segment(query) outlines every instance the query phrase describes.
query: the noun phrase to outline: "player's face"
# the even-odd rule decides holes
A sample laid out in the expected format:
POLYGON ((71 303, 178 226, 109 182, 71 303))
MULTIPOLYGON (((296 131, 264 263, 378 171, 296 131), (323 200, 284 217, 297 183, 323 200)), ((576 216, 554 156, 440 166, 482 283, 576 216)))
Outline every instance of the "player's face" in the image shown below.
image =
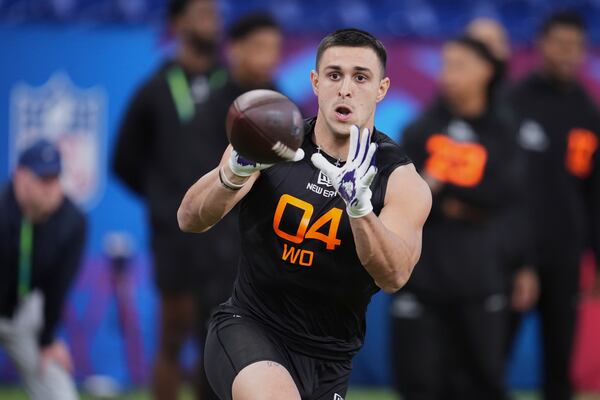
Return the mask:
POLYGON ((539 46, 545 69, 559 79, 568 81, 574 79, 585 58, 585 37, 582 31, 574 27, 557 25, 553 27, 540 39, 539 46))
POLYGON ((282 35, 279 30, 272 28, 264 28, 256 31, 233 45, 231 53, 231 61, 234 66, 239 68, 250 79, 258 86, 272 83, 275 70, 279 63, 281 58, 281 52, 283 40, 282 35))
POLYGON ((326 49, 322 54, 317 71, 311 71, 311 79, 314 92, 318 98, 319 118, 323 118, 332 133, 340 135, 349 135, 351 125, 355 125, 372 128, 374 124, 374 115, 377 103, 385 97, 390 84, 389 78, 383 76, 382 66, 374 50, 368 47, 348 47, 337 46, 326 49))
POLYGON ((468 47, 455 43, 450 43, 444 46, 442 54, 442 68, 440 76, 440 83, 441 89, 445 96, 450 102, 459 101, 463 101, 486 90, 493 73, 491 65, 484 60, 468 47))
POLYGON ((63 199, 63 193, 58 175, 44 178, 39 177, 30 171, 24 168, 18 168, 15 175, 15 191, 20 205, 24 208, 34 221, 40 220, 44 219, 55 211, 60 205, 63 199))

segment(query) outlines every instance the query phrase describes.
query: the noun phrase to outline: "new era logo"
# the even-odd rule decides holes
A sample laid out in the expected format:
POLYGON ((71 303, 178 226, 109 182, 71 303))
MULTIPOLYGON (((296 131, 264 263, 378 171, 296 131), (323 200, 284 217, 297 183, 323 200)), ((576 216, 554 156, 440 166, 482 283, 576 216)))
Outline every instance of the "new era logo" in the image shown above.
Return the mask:
POLYGON ((316 182, 320 185, 323 185, 327 187, 331 187, 332 185, 330 179, 321 171, 319 171, 318 180, 318 182, 316 182))
POLYGON ((344 400, 343 397, 336 393, 335 392, 333 399, 334 400, 344 400))

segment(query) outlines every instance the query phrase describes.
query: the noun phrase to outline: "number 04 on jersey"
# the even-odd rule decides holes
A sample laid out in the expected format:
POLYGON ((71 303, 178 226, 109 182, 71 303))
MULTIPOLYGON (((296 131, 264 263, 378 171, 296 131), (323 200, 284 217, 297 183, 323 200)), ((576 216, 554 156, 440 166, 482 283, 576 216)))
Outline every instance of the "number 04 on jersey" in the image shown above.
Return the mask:
MULTIPOLYGON (((284 193, 281 197, 276 208, 273 221, 273 227, 274 231, 278 236, 287 241, 299 245, 306 239, 312 239, 320 241, 324 243, 327 250, 335 250, 335 247, 341 244, 341 240, 337 238, 338 230, 343 213, 342 209, 334 207, 324 214, 311 224, 311 219, 314 213, 314 209, 313 205, 305 201, 284 193), (299 225, 295 232, 286 232, 281 227, 281 222, 287 207, 294 207, 300 210, 302 214, 299 225), (325 227, 329 223, 329 227, 324 234, 325 227)), ((285 261, 307 267, 312 266, 314 259, 314 251, 302 249, 285 243, 281 259, 285 261)))

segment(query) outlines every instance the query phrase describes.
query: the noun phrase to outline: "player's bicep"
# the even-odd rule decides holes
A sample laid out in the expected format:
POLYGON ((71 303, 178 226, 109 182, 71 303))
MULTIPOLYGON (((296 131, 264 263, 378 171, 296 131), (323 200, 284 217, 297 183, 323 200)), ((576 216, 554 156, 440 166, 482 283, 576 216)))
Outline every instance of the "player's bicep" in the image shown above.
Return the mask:
POLYGON ((417 258, 420 253, 423 226, 430 212, 432 201, 431 191, 426 183, 417 172, 413 164, 408 164, 397 168, 391 173, 388 181, 384 204, 379 217, 384 226, 393 233, 397 235, 405 242, 413 246, 417 258))

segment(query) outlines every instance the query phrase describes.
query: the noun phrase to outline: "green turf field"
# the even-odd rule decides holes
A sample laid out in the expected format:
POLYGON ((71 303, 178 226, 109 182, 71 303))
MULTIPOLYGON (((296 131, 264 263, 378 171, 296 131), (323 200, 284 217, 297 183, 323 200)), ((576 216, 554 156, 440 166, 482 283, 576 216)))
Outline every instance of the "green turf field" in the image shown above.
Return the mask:
MULTIPOLYGON (((346 400, 401 400, 390 391, 380 390, 358 389, 354 389, 347 395, 346 400)), ((0 390, 0 399, 5 400, 28 400, 21 390, 12 388, 4 388, 0 390)), ((120 400, 149 400, 150 398, 147 393, 141 392, 134 392, 117 397, 120 400)), ((516 393, 513 398, 515 400, 538 400, 539 398, 535 393, 516 393)), ((594 395, 584 395, 578 396, 577 400, 600 400, 600 394, 594 395)), ((181 400, 192 400, 192 397, 188 392, 181 397, 181 400)), ((96 398, 83 395, 82 400, 95 400, 96 398)))

